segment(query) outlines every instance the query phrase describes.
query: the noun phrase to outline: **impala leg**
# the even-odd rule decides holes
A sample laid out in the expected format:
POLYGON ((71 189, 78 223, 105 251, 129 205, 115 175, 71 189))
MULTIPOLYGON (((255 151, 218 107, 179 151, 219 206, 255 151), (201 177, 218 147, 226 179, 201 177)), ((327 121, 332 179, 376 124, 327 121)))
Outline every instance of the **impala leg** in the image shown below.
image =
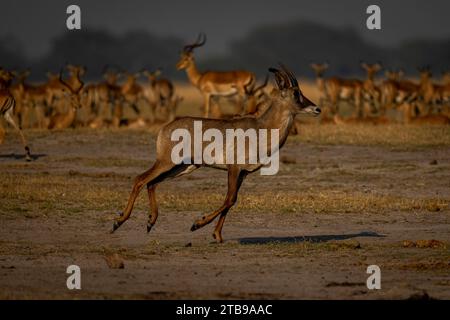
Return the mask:
POLYGON ((4 116, 7 122, 11 124, 14 128, 16 130, 17 130, 21 138, 22 143, 24 147, 26 154, 26 161, 31 161, 30 149, 25 138, 21 129, 15 122, 11 114, 13 108, 8 109, 4 115, 4 116))
POLYGON ((149 196, 150 212, 149 217, 147 225, 147 232, 150 232, 152 228, 156 222, 158 215, 158 208, 155 195, 156 184, 154 185, 153 185, 149 183, 147 185, 148 198, 149 196))
POLYGON ((210 100, 210 95, 206 93, 205 95, 204 93, 204 99, 205 109, 204 113, 205 111, 204 117, 207 118, 209 117, 210 102, 211 98, 210 100))
POLYGON ((213 235, 218 242, 222 242, 221 231, 225 218, 225 217, 229 210, 235 203, 237 199, 237 195, 240 187, 246 175, 247 174, 236 167, 230 167, 228 171, 228 189, 226 197, 224 202, 222 206, 209 215, 205 216, 195 221, 191 228, 191 231, 194 231, 212 222, 217 216, 221 215, 221 219, 220 219, 213 235))
POLYGON ((122 118, 123 112, 123 107, 121 103, 119 102, 120 103, 115 103, 114 107, 112 125, 117 128, 120 126, 120 122, 122 118))

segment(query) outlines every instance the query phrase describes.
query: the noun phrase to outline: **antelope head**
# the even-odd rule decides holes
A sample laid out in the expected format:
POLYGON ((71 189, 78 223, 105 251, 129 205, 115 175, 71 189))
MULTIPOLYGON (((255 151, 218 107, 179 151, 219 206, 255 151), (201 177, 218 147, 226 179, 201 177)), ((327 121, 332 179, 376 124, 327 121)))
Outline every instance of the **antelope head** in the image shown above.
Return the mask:
POLYGON ((382 69, 382 65, 379 63, 378 62, 374 64, 368 64, 364 62, 361 62, 360 65, 364 70, 366 70, 368 78, 371 79, 372 79, 374 75, 382 69))
POLYGON ((121 68, 116 66, 111 66, 107 64, 103 67, 102 72, 103 77, 108 85, 115 85, 117 82, 121 72, 121 68))
POLYGON ((10 86, 12 81, 14 78, 14 74, 11 72, 0 67, 0 89, 2 89, 6 88, 10 86))
POLYGON ((59 74, 59 81, 62 85, 62 90, 64 93, 68 93, 72 107, 77 108, 79 108, 81 104, 80 103, 80 93, 84 85, 84 84, 79 77, 78 73, 77 76, 77 84, 71 84, 65 81, 62 77, 62 69, 59 74))
POLYGON ((431 74, 430 66, 426 65, 428 66, 418 68, 418 70, 420 74, 422 80, 427 80, 432 77, 432 72, 431 74))
POLYGON ((268 85, 269 75, 267 75, 263 83, 259 86, 255 86, 255 84, 249 87, 244 87, 246 95, 247 100, 246 103, 245 110, 247 110, 247 113, 252 114, 256 112, 258 104, 262 102, 264 99, 265 95, 264 88, 268 85))
POLYGON ((404 75, 404 71, 400 69, 401 70, 394 71, 396 70, 386 70, 385 75, 388 80, 396 81, 400 80, 403 76, 404 75))
POLYGON ((200 33, 195 43, 184 46, 179 62, 177 64, 177 70, 180 70, 188 68, 194 62, 193 51, 195 48, 203 46, 206 42, 206 36, 204 33, 200 33))
POLYGON ((289 107, 290 110, 295 114, 305 114, 310 115, 317 116, 321 113, 321 109, 306 97, 303 94, 299 87, 297 80, 292 72, 288 70, 285 66, 280 64, 282 71, 274 68, 269 68, 270 72, 274 73, 278 89, 272 92, 272 96, 279 100, 279 102, 289 107))
POLYGON ((161 74, 161 70, 162 69, 158 68, 154 71, 142 70, 142 74, 146 77, 147 77, 150 82, 152 82, 156 81, 157 77, 159 77, 161 74))
POLYGON ((442 73, 442 79, 444 84, 446 85, 450 84, 450 71, 446 71, 442 73))
POLYGON ((322 64, 315 63, 311 63, 310 66, 314 71, 316 75, 316 77, 321 78, 323 77, 324 72, 328 69, 329 65, 328 63, 320 63, 322 64))
POLYGON ((76 66, 71 64, 67 64, 66 67, 69 71, 70 75, 74 77, 79 76, 81 76, 80 77, 84 75, 86 71, 86 68, 83 66, 76 66))

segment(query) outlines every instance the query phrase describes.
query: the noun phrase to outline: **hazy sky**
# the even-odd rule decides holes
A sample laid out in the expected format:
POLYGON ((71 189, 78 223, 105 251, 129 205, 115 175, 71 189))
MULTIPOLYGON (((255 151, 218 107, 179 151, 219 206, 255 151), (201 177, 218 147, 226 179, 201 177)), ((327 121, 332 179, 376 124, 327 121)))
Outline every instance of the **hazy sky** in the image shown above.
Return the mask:
POLYGON ((63 32, 68 32, 65 26, 66 16, 66 9, 69 4, 78 4, 82 9, 82 28, 103 28, 119 34, 132 29, 142 29, 161 35, 174 35, 182 37, 188 41, 193 40, 200 30, 208 34, 208 43, 204 50, 207 54, 218 53, 226 49, 228 41, 243 36, 256 26, 269 23, 303 19, 337 27, 351 26, 358 30, 368 41, 389 46, 408 39, 417 38, 450 38, 449 0, 380 0, 376 1, 358 0, 269 0, 139 0, 27 0, 2 0, 0 27, 0 37, 11 35, 18 38, 28 55, 35 57, 44 54, 49 48, 50 40, 63 32), (368 31, 365 26, 367 16, 366 9, 369 4, 376 4, 381 7, 382 31, 368 31))

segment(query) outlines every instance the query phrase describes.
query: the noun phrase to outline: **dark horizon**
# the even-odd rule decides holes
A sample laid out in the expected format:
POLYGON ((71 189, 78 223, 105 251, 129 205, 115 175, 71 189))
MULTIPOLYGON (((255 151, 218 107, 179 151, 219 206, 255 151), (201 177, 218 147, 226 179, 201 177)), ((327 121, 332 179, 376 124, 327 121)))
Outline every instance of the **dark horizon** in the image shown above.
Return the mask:
POLYGON ((277 24, 293 21, 308 21, 339 29, 354 29, 368 44, 383 47, 395 47, 402 43, 419 39, 439 40, 450 39, 450 21, 447 17, 450 7, 450 2, 442 0, 434 1, 432 6, 421 0, 405 1, 389 1, 347 0, 331 3, 325 0, 308 1, 294 0, 284 0, 274 3, 255 0, 248 0, 244 2, 232 0, 222 3, 203 0, 191 1, 170 0, 164 1, 155 1, 135 0, 126 2, 118 0, 74 1, 43 0, 38 2, 34 1, 18 0, 3 4, 3 14, 0 24, 0 39, 7 37, 17 40, 16 46, 21 46, 26 57, 35 59, 44 57, 51 48, 51 41, 69 31, 65 28, 66 8, 69 4, 78 4, 82 11, 82 29, 104 30, 115 35, 121 35, 132 30, 142 30, 158 36, 166 37, 171 36, 187 41, 193 40, 198 32, 203 31, 209 35, 208 45, 198 54, 211 57, 228 53, 232 42, 244 38, 254 29, 264 25, 277 24), (382 11, 382 30, 370 31, 365 28, 366 15, 365 10, 369 4, 378 4, 382 11))

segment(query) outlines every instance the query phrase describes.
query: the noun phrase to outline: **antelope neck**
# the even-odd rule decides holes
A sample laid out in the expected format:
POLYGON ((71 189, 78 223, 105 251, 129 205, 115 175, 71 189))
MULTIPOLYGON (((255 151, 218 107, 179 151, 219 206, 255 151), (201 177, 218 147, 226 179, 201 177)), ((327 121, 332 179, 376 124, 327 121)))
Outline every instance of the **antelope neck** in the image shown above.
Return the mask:
POLYGON ((189 79, 193 85, 197 87, 198 85, 198 83, 201 77, 201 73, 198 70, 195 64, 194 60, 192 60, 192 61, 186 69, 187 74, 189 79))
POLYGON ((281 103, 277 103, 276 101, 272 101, 271 104, 263 114, 258 118, 259 126, 260 128, 275 129, 279 129, 279 137, 280 139, 279 143, 280 147, 283 145, 287 138, 289 133, 292 126, 295 115, 293 111, 288 106, 281 103))

